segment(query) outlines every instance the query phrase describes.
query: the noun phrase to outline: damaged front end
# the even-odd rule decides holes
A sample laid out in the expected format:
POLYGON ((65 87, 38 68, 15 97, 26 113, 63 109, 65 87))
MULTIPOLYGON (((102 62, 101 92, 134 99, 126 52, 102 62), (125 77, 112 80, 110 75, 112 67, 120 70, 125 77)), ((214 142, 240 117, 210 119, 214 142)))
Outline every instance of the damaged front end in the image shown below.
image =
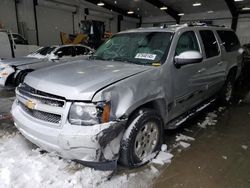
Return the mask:
POLYGON ((93 141, 97 143, 96 152, 95 158, 91 161, 81 160, 75 160, 80 163, 81 163, 86 166, 91 167, 95 169, 102 170, 114 170, 117 166, 117 161, 118 161, 121 142, 125 129, 126 120, 119 120, 117 121, 104 124, 102 125, 104 126, 108 126, 108 127, 104 129, 94 136, 92 137, 93 141))
POLYGON ((87 166, 102 170, 113 170, 116 166, 120 148, 120 144, 125 128, 126 118, 111 118, 111 107, 110 102, 99 102, 95 103, 75 101, 68 101, 62 98, 36 90, 25 84, 21 84, 16 90, 16 98, 11 111, 15 125, 24 136, 33 143, 45 150, 56 154, 66 159, 74 160, 78 161, 87 166))

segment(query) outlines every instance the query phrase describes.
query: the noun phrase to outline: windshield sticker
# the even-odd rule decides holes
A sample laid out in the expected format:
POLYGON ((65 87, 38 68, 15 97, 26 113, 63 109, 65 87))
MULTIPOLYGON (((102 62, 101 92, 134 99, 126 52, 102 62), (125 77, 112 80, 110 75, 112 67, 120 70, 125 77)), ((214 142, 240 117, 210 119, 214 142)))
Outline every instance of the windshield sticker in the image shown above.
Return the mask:
POLYGON ((154 60, 155 60, 155 59, 157 55, 155 54, 141 53, 137 53, 135 57, 135 58, 139 59, 154 60))
POLYGON ((155 67, 161 66, 161 63, 152 63, 152 66, 157 66, 155 67))

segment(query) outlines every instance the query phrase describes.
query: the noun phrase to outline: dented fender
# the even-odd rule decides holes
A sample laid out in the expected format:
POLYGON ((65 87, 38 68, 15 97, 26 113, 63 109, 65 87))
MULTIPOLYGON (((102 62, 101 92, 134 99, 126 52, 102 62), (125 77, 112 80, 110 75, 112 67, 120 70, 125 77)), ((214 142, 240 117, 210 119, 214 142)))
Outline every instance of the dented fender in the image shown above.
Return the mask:
POLYGON ((170 98, 171 94, 169 93, 171 84, 167 83, 163 83, 163 80, 168 80, 161 78, 165 76, 164 68, 162 67, 157 68, 152 66, 152 69, 125 79, 106 88, 102 90, 95 94, 92 100, 93 102, 102 101, 110 101, 111 106, 111 110, 110 119, 112 120, 118 118, 123 118, 123 117, 127 118, 133 111, 147 103, 154 101, 159 106, 160 113, 165 123, 165 118, 167 118, 168 102, 171 101, 170 98))

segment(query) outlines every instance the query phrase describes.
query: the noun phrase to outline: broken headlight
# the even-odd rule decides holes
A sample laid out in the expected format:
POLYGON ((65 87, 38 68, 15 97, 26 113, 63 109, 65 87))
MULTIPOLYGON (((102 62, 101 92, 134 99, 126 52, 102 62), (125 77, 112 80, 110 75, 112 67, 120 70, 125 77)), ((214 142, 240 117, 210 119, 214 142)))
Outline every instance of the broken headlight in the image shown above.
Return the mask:
POLYGON ((72 104, 69 112, 69 116, 68 118, 70 123, 76 125, 83 125, 88 126, 97 124, 102 123, 109 122, 110 106, 108 103, 100 103, 96 104, 90 103, 76 102, 72 104))

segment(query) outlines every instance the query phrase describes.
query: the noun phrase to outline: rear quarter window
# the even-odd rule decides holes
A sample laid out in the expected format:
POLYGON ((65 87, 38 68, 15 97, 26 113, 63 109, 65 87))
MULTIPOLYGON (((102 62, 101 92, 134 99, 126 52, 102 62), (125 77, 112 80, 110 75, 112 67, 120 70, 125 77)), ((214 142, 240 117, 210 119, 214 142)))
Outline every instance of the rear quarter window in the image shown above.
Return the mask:
POLYGON ((217 32, 227 52, 231 52, 236 51, 240 48, 240 43, 237 36, 236 35, 233 31, 218 30, 217 32))

